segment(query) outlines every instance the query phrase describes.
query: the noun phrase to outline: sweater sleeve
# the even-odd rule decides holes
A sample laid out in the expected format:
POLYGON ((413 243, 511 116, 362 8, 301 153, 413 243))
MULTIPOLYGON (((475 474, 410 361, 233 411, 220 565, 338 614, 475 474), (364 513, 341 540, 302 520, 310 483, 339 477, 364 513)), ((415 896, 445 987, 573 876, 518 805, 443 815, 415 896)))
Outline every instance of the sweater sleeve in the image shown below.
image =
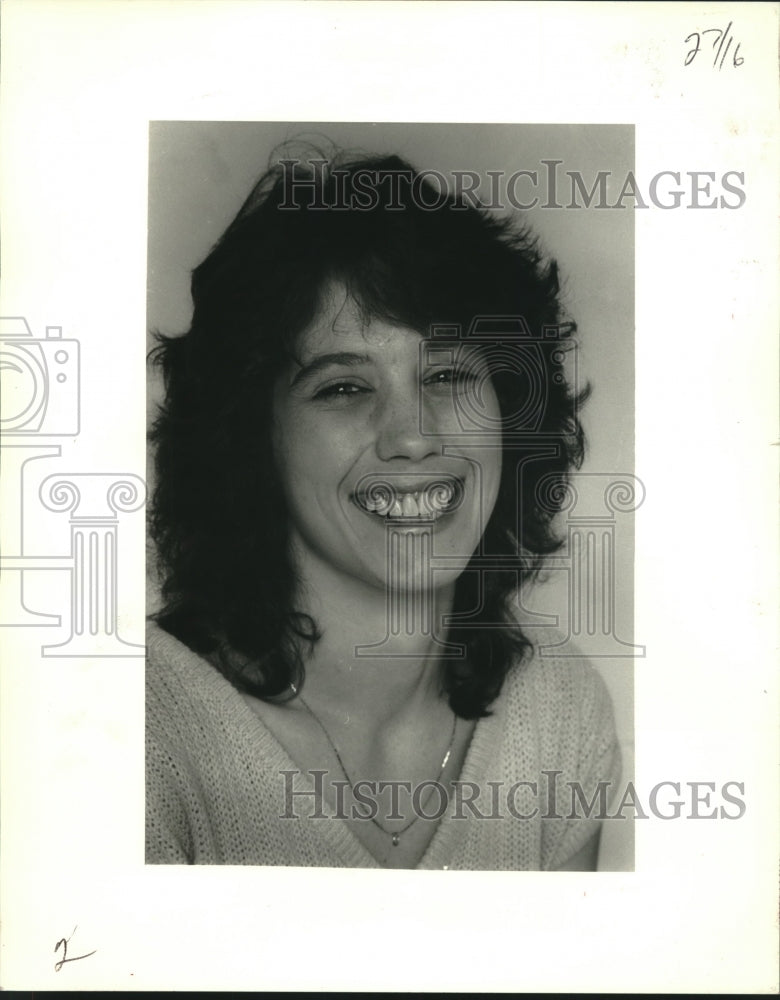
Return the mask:
POLYGON ((146 864, 192 864, 192 848, 190 830, 183 791, 183 775, 170 748, 160 741, 147 722, 146 752, 146 864))
POLYGON ((616 732, 611 698, 601 675, 585 660, 574 660, 568 667, 570 682, 568 694, 576 727, 574 742, 577 751, 561 774, 555 776, 555 813, 547 822, 544 868, 553 870, 566 863, 598 833, 616 791, 621 771, 621 757, 616 732))
MULTIPOLYGON (((175 686, 156 655, 147 658, 146 674, 146 864, 193 864, 195 849, 193 834, 192 815, 197 812, 198 797, 198 782, 181 737, 180 729, 189 715, 188 703, 175 697, 175 686)), ((148 642, 150 654, 155 647, 148 642)))

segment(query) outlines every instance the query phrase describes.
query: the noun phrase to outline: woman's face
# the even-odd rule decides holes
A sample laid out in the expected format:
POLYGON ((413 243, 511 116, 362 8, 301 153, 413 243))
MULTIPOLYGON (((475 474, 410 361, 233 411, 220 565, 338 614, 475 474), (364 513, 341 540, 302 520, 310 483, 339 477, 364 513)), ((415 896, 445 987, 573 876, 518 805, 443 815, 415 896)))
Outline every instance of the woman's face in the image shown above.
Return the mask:
POLYGON ((298 361, 277 382, 274 400, 274 452, 290 515, 293 554, 302 579, 319 590, 346 576, 378 589, 392 584, 401 589, 451 586, 476 549, 495 504, 501 472, 501 444, 498 401, 483 362, 474 347, 423 339, 415 332, 377 319, 365 326, 353 302, 342 292, 302 336, 297 351, 298 361), (400 558, 387 559, 393 545, 400 558))

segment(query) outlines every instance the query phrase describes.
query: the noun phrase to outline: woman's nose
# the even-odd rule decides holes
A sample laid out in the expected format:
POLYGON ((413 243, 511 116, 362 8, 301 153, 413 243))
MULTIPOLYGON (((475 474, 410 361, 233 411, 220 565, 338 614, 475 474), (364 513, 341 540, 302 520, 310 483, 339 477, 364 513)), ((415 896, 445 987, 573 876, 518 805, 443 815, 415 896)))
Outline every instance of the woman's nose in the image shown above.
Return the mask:
POLYGON ((430 455, 436 455, 440 453, 437 437, 430 421, 423 412, 424 403, 421 393, 417 392, 399 395, 385 401, 376 417, 376 451, 380 460, 405 459, 411 461, 419 461, 430 455))

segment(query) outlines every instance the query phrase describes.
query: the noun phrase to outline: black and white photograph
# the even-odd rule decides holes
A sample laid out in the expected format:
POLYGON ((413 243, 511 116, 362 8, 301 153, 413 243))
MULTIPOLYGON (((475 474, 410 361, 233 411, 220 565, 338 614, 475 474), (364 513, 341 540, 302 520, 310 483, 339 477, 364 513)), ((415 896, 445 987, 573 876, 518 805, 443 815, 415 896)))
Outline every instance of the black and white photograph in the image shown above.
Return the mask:
POLYGON ((2 278, 0 285, 0 649, 2 990, 39 992, 654 993, 773 994, 777 989, 777 714, 778 8, 768 4, 335 0, 4 0, 0 91, 2 278))
POLYGON ((162 403, 151 413, 154 482, 150 524, 160 595, 147 638, 147 860, 151 863, 518 870, 595 870, 602 828, 608 817, 619 828, 602 855, 603 868, 624 864, 632 815, 619 802, 631 745, 620 747, 611 697, 597 664, 608 662, 629 732, 633 644, 616 633, 631 627, 632 531, 619 521, 641 501, 632 471, 633 215, 602 210, 634 185, 631 127, 152 123, 150 137, 150 318, 155 334, 150 371, 162 376, 162 403), (220 213, 247 171, 270 161, 222 234, 212 235, 220 213), (184 336, 167 332, 188 278, 186 264, 205 247, 208 253, 191 274, 192 316, 184 336), (609 440, 596 467, 584 464, 587 446, 581 413, 596 391, 602 400, 589 434, 609 440), (550 231, 554 257, 520 207, 573 220, 550 231), (540 576, 565 596, 563 612, 533 592, 540 576))

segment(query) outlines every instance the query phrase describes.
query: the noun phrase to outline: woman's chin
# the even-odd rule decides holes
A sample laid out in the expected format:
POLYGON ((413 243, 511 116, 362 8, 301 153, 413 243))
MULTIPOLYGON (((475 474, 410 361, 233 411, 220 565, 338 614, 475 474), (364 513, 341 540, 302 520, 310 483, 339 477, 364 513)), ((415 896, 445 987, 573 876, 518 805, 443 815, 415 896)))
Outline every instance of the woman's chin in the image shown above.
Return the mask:
POLYGON ((433 572, 428 565, 419 566, 397 565, 389 569, 385 563, 374 566, 365 566, 363 570, 355 574, 355 578, 390 602, 397 599, 400 603, 413 596, 418 600, 451 593, 466 564, 465 559, 463 565, 452 566, 433 572))

